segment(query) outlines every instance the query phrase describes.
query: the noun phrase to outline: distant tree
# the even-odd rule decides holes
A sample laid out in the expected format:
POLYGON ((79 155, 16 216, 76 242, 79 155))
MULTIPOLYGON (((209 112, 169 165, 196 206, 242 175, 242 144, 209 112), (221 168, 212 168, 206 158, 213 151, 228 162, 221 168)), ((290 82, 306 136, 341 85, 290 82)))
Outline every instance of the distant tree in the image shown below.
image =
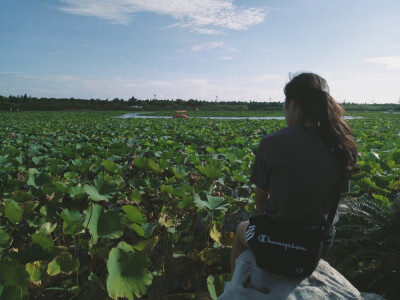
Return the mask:
POLYGON ((133 95, 128 101, 128 105, 132 105, 132 106, 137 104, 137 100, 138 101, 133 95))

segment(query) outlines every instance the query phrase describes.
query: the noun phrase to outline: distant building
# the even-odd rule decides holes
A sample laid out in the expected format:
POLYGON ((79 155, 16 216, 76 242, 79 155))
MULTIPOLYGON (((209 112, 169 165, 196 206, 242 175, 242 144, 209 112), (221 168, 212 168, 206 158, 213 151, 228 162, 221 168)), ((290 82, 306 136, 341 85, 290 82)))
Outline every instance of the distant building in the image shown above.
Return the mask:
POLYGON ((129 106, 129 108, 134 109, 142 109, 142 106, 129 106))

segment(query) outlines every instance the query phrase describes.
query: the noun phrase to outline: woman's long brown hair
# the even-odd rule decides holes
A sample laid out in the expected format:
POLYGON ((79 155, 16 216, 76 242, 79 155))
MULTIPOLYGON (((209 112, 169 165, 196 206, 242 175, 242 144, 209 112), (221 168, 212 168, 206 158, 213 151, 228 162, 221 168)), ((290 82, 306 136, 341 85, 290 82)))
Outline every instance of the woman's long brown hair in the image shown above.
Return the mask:
POLYGON ((303 125, 307 120, 318 124, 321 138, 328 147, 335 155, 340 163, 344 178, 349 179, 355 173, 359 171, 357 164, 357 153, 356 144, 351 130, 343 118, 344 110, 332 97, 329 93, 329 89, 326 80, 316 74, 310 73, 302 73, 292 78, 285 86, 284 91, 286 97, 286 101, 294 100, 301 108, 303 112, 301 122, 303 125))

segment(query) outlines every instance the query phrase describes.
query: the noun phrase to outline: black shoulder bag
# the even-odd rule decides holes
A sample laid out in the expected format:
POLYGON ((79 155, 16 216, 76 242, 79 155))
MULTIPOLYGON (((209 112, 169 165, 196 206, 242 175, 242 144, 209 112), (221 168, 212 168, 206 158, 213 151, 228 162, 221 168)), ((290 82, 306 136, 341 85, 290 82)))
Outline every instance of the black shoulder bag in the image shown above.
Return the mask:
POLYGON ((266 215, 262 215, 250 218, 250 226, 255 225, 253 238, 247 242, 255 255, 257 266, 267 271, 274 273, 292 277, 307 277, 315 270, 322 256, 323 244, 323 235, 326 230, 329 230, 332 225, 336 212, 341 192, 341 185, 342 181, 340 178, 335 189, 335 193, 326 224, 322 221, 320 226, 311 228, 304 228, 293 226, 278 224, 268 219, 266 215))

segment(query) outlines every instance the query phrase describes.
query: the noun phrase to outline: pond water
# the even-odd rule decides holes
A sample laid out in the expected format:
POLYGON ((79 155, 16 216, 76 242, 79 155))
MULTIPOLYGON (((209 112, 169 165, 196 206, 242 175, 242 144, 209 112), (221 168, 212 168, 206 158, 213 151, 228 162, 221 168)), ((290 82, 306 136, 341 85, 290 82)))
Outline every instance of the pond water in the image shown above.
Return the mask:
MULTIPOLYGON (((282 120, 286 119, 282 116, 280 117, 191 117, 189 118, 196 119, 209 119, 228 120, 237 120, 241 119, 258 120, 282 120)), ((160 119, 170 119, 174 117, 170 116, 160 116, 142 115, 135 113, 128 113, 117 118, 121 118, 125 119, 129 118, 144 119, 153 119, 151 118, 160 119)), ((362 117, 354 116, 346 116, 343 118, 349 120, 354 119, 358 119, 362 117)))

